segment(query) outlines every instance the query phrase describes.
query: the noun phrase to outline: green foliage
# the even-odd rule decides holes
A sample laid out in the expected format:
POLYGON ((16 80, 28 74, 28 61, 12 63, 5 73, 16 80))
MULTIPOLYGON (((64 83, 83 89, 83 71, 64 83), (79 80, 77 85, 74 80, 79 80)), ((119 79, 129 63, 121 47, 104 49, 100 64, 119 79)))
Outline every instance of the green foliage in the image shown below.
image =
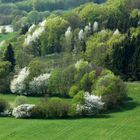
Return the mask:
POLYGON ((0 64, 0 77, 2 78, 6 76, 8 73, 9 75, 10 70, 10 66, 11 66, 10 62, 6 61, 1 61, 0 64))
POLYGON ((74 65, 67 67, 66 69, 62 69, 54 70, 51 74, 50 81, 49 79, 49 84, 48 86, 50 95, 56 95, 65 97, 68 96, 68 93, 71 87, 74 82, 74 80, 75 68, 72 66, 74 65))
POLYGON ((87 73, 85 74, 84 75, 80 81, 80 88, 84 90, 85 91, 86 91, 90 90, 91 83, 90 82, 89 74, 87 73))
POLYGON ((68 26, 68 22, 62 18, 57 16, 56 17, 48 18, 46 25, 47 30, 48 31, 43 34, 45 35, 42 35, 41 47, 42 49, 42 54, 48 54, 52 53, 59 52, 61 51, 62 47, 60 43, 60 39, 62 34, 63 36, 68 26))
POLYGON ((84 103, 84 93, 86 93, 82 90, 80 91, 75 95, 73 99, 73 103, 77 103, 82 104, 84 103))
POLYGON ((69 103, 66 102, 59 98, 54 98, 50 100, 46 102, 47 101, 42 102, 42 103, 31 110, 31 117, 36 118, 67 118, 69 115, 69 111, 70 107, 69 103))
POLYGON ((97 65, 102 66, 106 65, 105 64, 105 60, 108 54, 109 56, 111 52, 111 47, 113 46, 109 46, 108 47, 107 42, 112 36, 112 32, 110 31, 103 31, 105 32, 100 32, 94 35, 89 38, 86 44, 87 44, 86 51, 86 56, 88 60, 93 60, 91 61, 97 65))
POLYGON ((130 14, 130 22, 131 26, 136 27, 137 27, 139 21, 140 15, 140 10, 138 9, 133 9, 131 13, 130 14))
POLYGON ((11 66, 10 62, 6 61, 1 61, 0 64, 0 92, 9 92, 10 90, 9 86, 10 88, 10 76, 11 66))
POLYGON ((72 97, 73 97, 77 94, 79 89, 78 86, 75 85, 71 87, 69 92, 69 96, 72 97))
POLYGON ((118 77, 117 77, 112 74, 107 74, 100 77, 99 77, 96 83, 95 90, 95 95, 100 96, 102 96, 102 101, 104 102, 107 109, 110 108, 115 108, 120 105, 121 102, 127 97, 126 93, 126 89, 125 85, 122 80, 118 77))
POLYGON ((27 97, 23 96, 17 96, 14 102, 14 105, 17 106, 24 104, 28 103, 27 102, 27 97))
POLYGON ((139 41, 138 43, 139 37, 139 28, 131 28, 129 32, 126 34, 122 34, 120 33, 116 34, 112 34, 112 32, 110 31, 98 32, 100 33, 95 34, 88 39, 86 45, 87 43, 86 52, 86 59, 93 62, 95 64, 99 66, 103 66, 107 68, 112 70, 114 73, 119 75, 123 78, 125 79, 138 80, 139 78, 139 68, 138 64, 139 58, 139 41), (132 46, 137 46, 135 47, 132 46))
POLYGON ((61 91, 60 86, 61 82, 60 84, 61 72, 61 70, 55 70, 53 71, 52 71, 48 86, 49 93, 51 93, 53 95, 58 95, 61 93, 60 89, 61 91))
POLYGON ((37 60, 33 60, 35 61, 31 61, 29 65, 30 71, 30 73, 28 79, 31 80, 35 77, 39 76, 40 74, 45 73, 45 68, 42 62, 37 60))
POLYGON ((5 100, 1 99, 0 100, 0 113, 4 112, 8 107, 8 104, 5 100))

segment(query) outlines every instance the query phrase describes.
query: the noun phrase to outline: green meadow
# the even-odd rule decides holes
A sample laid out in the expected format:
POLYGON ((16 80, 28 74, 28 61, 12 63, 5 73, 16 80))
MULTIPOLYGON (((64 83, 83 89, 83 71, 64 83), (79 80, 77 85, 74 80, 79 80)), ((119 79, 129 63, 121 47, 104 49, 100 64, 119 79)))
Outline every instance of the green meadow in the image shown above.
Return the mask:
MULTIPOLYGON (((107 114, 98 118, 86 118, 76 119, 56 120, 33 120, 29 119, 27 120, 23 119, 7 118, 0 118, 0 140, 55 140, 140 140, 139 131, 140 133, 140 83, 134 82, 136 83, 128 83, 128 94, 130 98, 132 98, 122 109, 116 112, 107 114)), ((13 101, 15 97, 6 95, 2 96, 9 101, 13 101)), ((27 99, 31 102, 37 102, 35 101, 39 99, 33 98, 32 98, 27 99)))

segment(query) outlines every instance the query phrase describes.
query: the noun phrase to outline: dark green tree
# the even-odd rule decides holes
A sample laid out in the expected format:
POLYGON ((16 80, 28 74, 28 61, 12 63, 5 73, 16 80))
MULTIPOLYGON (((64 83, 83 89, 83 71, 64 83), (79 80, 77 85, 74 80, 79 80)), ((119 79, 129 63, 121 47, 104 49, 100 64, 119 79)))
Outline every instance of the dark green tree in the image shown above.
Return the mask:
POLYGON ((16 61, 14 55, 14 51, 12 45, 13 44, 9 44, 5 50, 3 58, 4 61, 9 61, 11 64, 11 71, 13 71, 15 66, 16 61))

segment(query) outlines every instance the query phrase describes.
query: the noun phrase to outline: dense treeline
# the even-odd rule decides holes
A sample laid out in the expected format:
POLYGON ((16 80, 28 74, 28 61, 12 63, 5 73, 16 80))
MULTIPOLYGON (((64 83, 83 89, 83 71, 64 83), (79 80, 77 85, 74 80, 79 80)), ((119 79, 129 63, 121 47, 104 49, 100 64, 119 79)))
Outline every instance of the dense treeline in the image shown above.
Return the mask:
MULTIPOLYGON (((88 2, 95 2, 100 3, 105 1, 103 0, 82 0, 78 1, 72 0, 54 0, 56 1, 48 0, 12 0, 1 0, 0 7, 0 15, 1 19, 0 24, 5 25, 14 23, 12 24, 14 25, 17 26, 17 24, 15 25, 15 21, 16 23, 17 21, 19 26, 19 24, 25 24, 21 22, 23 22, 29 18, 30 20, 30 15, 34 14, 33 13, 32 11, 36 11, 36 13, 34 13, 40 22, 43 18, 46 18, 46 14, 43 14, 44 11, 49 11, 46 13, 52 12, 50 11, 63 10, 67 10, 85 3, 88 2)), ((20 25, 19 29, 22 26, 20 25)), ((33 24, 33 22, 30 23, 33 24)))

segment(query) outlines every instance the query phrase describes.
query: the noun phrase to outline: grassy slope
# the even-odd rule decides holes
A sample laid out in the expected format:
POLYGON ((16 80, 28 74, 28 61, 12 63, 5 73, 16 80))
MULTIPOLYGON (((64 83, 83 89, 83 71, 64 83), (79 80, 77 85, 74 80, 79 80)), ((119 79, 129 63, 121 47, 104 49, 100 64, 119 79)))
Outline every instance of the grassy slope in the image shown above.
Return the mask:
POLYGON ((0 140, 25 140, 29 139, 36 140, 140 140, 139 131, 140 133, 140 83, 130 83, 128 84, 129 92, 129 96, 133 98, 135 102, 135 104, 130 102, 126 109, 121 112, 111 113, 108 117, 102 118, 95 118, 91 119, 85 118, 87 119, 67 120, 17 120, 13 118, 0 118, 0 140), (136 104, 137 104, 136 108, 135 105, 136 104))

